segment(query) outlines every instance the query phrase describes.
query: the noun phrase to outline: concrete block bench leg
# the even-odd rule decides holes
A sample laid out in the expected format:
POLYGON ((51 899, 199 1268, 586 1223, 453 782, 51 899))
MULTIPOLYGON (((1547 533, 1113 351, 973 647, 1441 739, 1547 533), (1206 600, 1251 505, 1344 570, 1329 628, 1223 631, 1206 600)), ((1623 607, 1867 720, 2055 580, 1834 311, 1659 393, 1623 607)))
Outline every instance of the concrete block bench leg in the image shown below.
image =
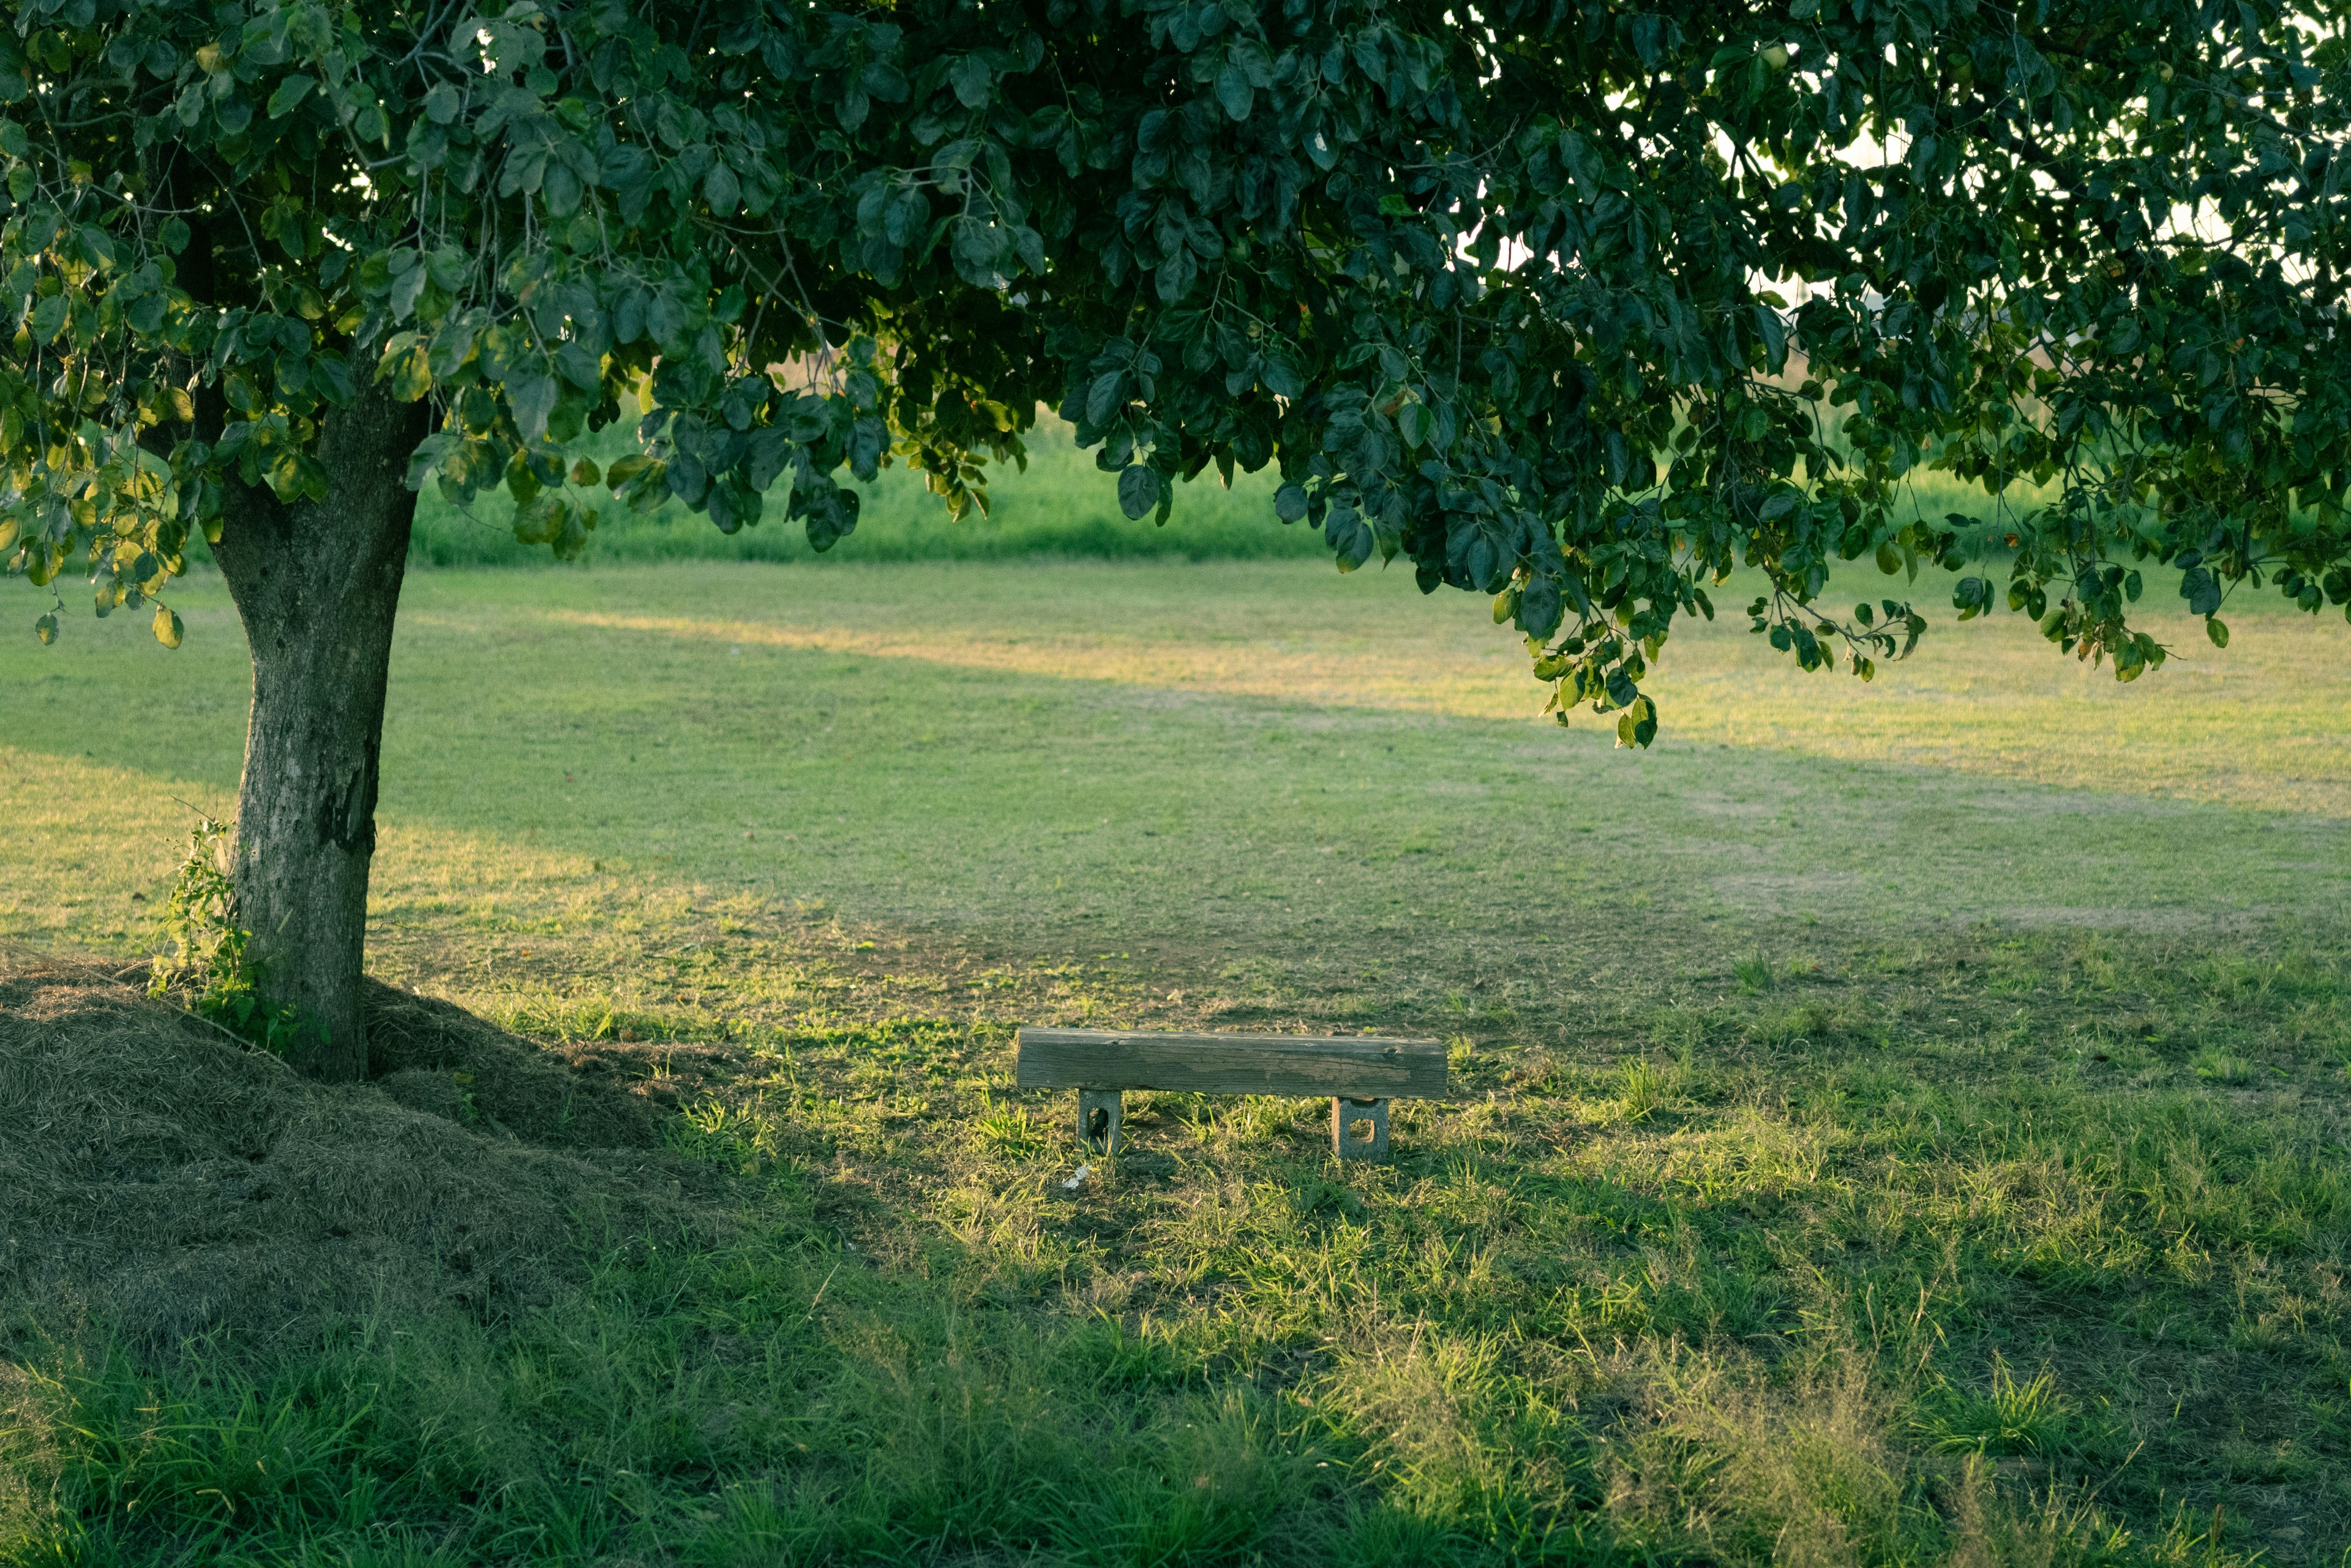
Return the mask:
POLYGON ((1331 1103, 1334 1156, 1341 1160, 1385 1160, 1389 1151, 1389 1100, 1334 1097, 1331 1103), (1364 1130, 1364 1135, 1356 1135, 1359 1128, 1364 1130))
POLYGON ((1081 1141, 1090 1149, 1108 1155, 1117 1155, 1123 1144, 1123 1098, 1120 1091, 1080 1089, 1079 1093, 1078 1127, 1081 1141))

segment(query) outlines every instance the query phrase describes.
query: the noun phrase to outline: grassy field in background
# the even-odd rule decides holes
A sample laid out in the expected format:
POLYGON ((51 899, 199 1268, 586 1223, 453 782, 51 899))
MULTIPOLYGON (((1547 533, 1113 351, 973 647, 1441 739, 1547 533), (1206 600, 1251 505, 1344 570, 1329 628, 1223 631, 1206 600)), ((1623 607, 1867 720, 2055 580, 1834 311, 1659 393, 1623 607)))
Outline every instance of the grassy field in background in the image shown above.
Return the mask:
MULTIPOLYGON (((1165 526, 1125 518, 1117 503, 1114 476, 1099 471, 1091 454, 1077 450, 1068 425, 1049 418, 1030 437, 1028 466, 990 465, 991 510, 956 521, 916 474, 902 466, 886 467, 872 485, 856 485, 845 472, 836 476, 859 491, 862 505, 857 529, 821 556, 810 548, 802 524, 786 519, 789 482, 781 483, 765 497, 764 519, 729 537, 673 500, 652 514, 633 514, 601 489, 574 493, 599 509, 601 520, 590 539, 587 559, 601 563, 700 559, 778 562, 1000 559, 1041 555, 1113 559, 1277 559, 1329 555, 1320 537, 1303 527, 1284 527, 1273 514, 1274 472, 1238 476, 1228 491, 1211 472, 1179 489, 1176 509, 1165 526)), ((546 547, 518 544, 511 534, 512 504, 502 491, 461 512, 429 486, 420 500, 411 560, 433 566, 554 565, 546 547)), ((582 446, 604 462, 632 448, 617 430, 583 439, 582 446)))
MULTIPOLYGON (((559 1302, 506 1322, 361 1324, 315 1347, 150 1364, 60 1328, 0 1452, 41 1484, 0 1520, 0 1562, 1121 1563, 2330 1563, 2351 1552, 2351 1222, 2346 904, 2351 879, 2351 630, 2248 603, 2222 654, 2182 615, 2161 627, 2184 657, 2128 688, 2056 656, 2020 618, 1948 625, 1871 685, 1800 674, 1729 625, 1677 634, 1656 684, 1666 734, 1646 755, 1614 749, 1606 722, 1541 723, 1520 652, 1475 600, 1317 562, 1027 562, 793 567, 719 562, 413 576, 395 659, 371 946, 377 972, 548 1041, 599 1036, 697 1049, 672 1142, 726 1173, 736 1240, 695 1253, 612 1253, 559 1302), (1071 1192, 1068 1100, 1010 1088, 1010 1027, 1047 1022, 1431 1032, 1452 1042, 1454 1099, 1400 1108, 1392 1167, 1334 1167, 1316 1104, 1134 1096, 1134 1149, 1071 1192), (261 1451, 284 1478, 221 1487, 261 1451)), ((216 580, 177 595, 188 638, 176 655, 113 621, 0 664, 0 934, 41 946, 141 954, 191 808, 226 812, 240 755, 246 660, 216 580)))
MULTIPOLYGON (((893 562, 1061 556, 1112 559, 1328 559, 1328 546, 1306 526, 1283 526, 1273 513, 1274 469, 1238 475, 1228 490, 1211 470, 1182 487, 1167 524, 1126 519, 1117 503, 1114 479, 1075 446, 1070 426, 1048 415, 1029 436, 1027 468, 991 465, 992 511, 954 522, 918 476, 901 466, 886 467, 873 484, 858 486, 862 506, 857 530, 821 557, 809 548, 803 527, 784 517, 789 485, 779 485, 767 498, 765 519, 729 537, 673 501, 653 514, 632 514, 601 490, 576 491, 577 499, 598 507, 602 520, 590 538, 587 559, 601 563, 690 560, 893 562)), ((411 557, 418 564, 444 567, 554 565, 546 547, 519 544, 511 534, 512 504, 501 490, 461 512, 428 486, 420 501, 411 557)), ((1924 470, 1914 480, 1902 507, 1906 515, 1992 517, 1996 508, 1983 491, 1924 470)), ((582 450, 604 462, 631 448, 616 428, 583 440, 582 450)))

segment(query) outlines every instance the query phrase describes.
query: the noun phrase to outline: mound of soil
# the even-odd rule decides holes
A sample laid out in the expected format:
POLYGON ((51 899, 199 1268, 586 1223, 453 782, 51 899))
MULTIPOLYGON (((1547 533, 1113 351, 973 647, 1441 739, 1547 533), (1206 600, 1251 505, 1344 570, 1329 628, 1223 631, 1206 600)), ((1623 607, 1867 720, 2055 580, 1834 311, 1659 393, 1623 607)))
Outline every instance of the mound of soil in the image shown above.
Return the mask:
POLYGON ((149 1343, 171 1344, 208 1329, 266 1336, 308 1332, 328 1317, 455 1305, 487 1319, 541 1298, 611 1239, 705 1228, 701 1169, 662 1148, 655 1105, 632 1086, 623 1062, 569 1061, 451 1006, 376 986, 370 999, 371 1084, 323 1086, 93 966, 0 951, 0 1301, 47 1318, 60 1306, 149 1343))

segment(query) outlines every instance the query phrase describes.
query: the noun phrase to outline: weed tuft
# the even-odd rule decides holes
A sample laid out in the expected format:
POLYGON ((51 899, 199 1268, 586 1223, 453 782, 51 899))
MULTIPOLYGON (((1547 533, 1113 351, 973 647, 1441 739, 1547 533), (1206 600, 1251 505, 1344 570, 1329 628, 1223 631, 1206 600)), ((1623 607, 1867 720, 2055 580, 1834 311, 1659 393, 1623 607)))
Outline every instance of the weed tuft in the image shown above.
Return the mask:
POLYGON ((1619 1119, 1627 1124, 1641 1124, 1678 1099, 1687 1075, 1677 1064, 1659 1062, 1645 1056, 1625 1061, 1617 1070, 1619 1119))
POLYGON ((1987 1386, 1980 1392, 1940 1382, 1921 1402, 1916 1420, 1917 1428, 1934 1451, 2001 1457, 2041 1454, 2055 1445, 2064 1430, 2067 1412, 2053 1373, 2045 1369, 2028 1381, 2019 1382, 2005 1361, 1995 1352, 1987 1386))
POLYGON ((1017 1161, 1031 1160, 1047 1153, 1054 1142, 1043 1124, 1026 1103, 1006 1103, 993 1106, 971 1122, 972 1136, 979 1145, 1000 1159, 1017 1161))
POLYGON ((166 897, 162 927, 173 950, 152 966, 148 995, 179 1000, 191 1010, 261 1050, 281 1057, 298 1045, 306 1030, 292 1007, 269 1008, 260 999, 261 966, 248 952, 252 934, 239 921, 237 895, 228 868, 232 841, 228 828, 210 816, 199 816, 166 897))

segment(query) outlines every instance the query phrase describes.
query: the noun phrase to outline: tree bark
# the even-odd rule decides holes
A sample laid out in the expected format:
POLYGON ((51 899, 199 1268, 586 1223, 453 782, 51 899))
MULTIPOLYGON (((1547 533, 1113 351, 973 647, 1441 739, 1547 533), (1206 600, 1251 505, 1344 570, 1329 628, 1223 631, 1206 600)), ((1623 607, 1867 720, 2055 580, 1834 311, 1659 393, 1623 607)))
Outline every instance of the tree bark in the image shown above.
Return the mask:
POLYGON ((252 695, 235 841, 239 921, 250 930, 263 1003, 294 1009, 298 1043, 290 1054, 298 1067, 327 1081, 356 1081, 367 1069, 360 992, 389 657, 416 499, 403 483, 410 457, 428 430, 425 403, 402 404, 371 382, 344 409, 327 411, 316 455, 329 477, 324 499, 283 504, 268 490, 230 483, 221 538, 213 549, 245 627, 252 660, 252 695))

